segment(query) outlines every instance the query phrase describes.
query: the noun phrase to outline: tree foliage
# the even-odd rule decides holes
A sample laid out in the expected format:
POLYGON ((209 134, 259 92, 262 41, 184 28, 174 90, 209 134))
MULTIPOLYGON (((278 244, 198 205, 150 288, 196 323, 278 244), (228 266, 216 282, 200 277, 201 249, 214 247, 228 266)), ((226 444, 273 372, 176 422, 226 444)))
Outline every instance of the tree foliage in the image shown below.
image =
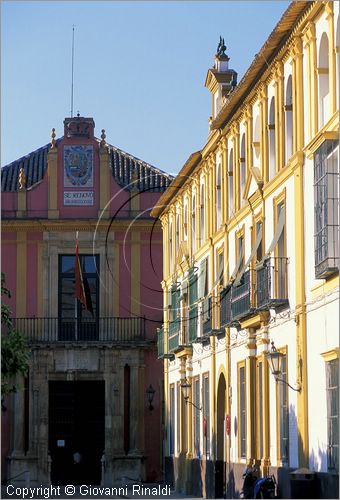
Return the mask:
POLYGON ((26 375, 28 371, 29 355, 29 350, 25 336, 14 328, 11 309, 8 305, 3 302, 4 297, 10 298, 11 294, 5 283, 5 275, 1 272, 1 295, 2 299, 1 306, 1 325, 2 329, 1 342, 1 387, 2 399, 7 395, 13 392, 16 392, 18 388, 15 383, 15 375, 26 375))

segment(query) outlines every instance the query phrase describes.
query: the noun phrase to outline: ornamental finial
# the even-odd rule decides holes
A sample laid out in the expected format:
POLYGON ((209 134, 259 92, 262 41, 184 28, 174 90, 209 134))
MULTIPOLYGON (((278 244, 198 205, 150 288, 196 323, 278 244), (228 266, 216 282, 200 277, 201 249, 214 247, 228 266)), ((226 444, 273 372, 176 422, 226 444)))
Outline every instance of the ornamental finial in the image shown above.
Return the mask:
POLYGON ((106 145, 106 138, 105 129, 102 129, 101 138, 100 146, 103 147, 106 145))
POLYGON ((56 144, 56 139, 55 128, 52 128, 51 133, 51 148, 55 148, 56 144))
POLYGON ((26 181, 25 172, 23 167, 22 166, 19 170, 18 181, 19 186, 19 190, 21 190, 25 189, 26 185, 26 181))
POLYGON ((220 38, 219 43, 217 47, 217 51, 216 56, 226 56, 225 52, 226 48, 225 41, 223 40, 225 39, 220 36, 220 38))

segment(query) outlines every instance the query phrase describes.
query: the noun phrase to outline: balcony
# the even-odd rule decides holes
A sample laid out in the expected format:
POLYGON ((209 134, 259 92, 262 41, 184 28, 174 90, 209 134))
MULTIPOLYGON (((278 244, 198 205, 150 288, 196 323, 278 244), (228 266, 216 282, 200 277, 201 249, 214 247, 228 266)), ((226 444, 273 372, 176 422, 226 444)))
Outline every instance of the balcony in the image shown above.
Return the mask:
POLYGON ((169 332, 168 345, 168 349, 169 353, 176 351, 179 348, 180 344, 180 321, 181 320, 177 319, 172 321, 169 324, 169 332))
POLYGON ((229 325, 231 321, 231 300, 232 290, 231 286, 226 286, 220 293, 220 327, 229 326, 229 325))
POLYGON ((279 258, 271 258, 264 261, 263 266, 256 270, 256 304, 258 310, 283 307, 288 305, 288 259, 281 257, 279 258))
POLYGON ((105 317, 93 319, 88 319, 76 320, 73 318, 48 318, 15 318, 13 321, 15 328, 26 336, 30 344, 52 344, 74 342, 85 343, 105 343, 129 345, 146 341, 146 337, 145 318, 141 317, 126 318, 118 317, 105 317))
POLYGON ((231 290, 231 323, 237 321, 253 314, 255 310, 255 305, 253 299, 253 293, 252 293, 254 286, 254 274, 252 270, 248 269, 243 275, 240 284, 237 286, 233 286, 231 290))
POLYGON ((202 319, 203 325, 202 329, 203 335, 203 339, 209 338, 212 328, 212 301, 211 297, 206 297, 203 301, 202 306, 203 304, 202 319))

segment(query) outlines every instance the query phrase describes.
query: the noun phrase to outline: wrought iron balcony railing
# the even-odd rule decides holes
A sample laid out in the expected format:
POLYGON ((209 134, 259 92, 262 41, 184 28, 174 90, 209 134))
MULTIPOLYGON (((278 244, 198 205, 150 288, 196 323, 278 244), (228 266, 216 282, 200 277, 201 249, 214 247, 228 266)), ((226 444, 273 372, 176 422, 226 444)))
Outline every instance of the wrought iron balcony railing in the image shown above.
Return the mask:
POLYGON ((243 275, 240 284, 237 286, 232 286, 231 299, 231 322, 236 321, 252 314, 255 308, 255 305, 253 299, 252 287, 254 286, 253 273, 251 269, 248 269, 243 275))
POLYGON ((84 319, 78 320, 71 318, 15 318, 13 322, 16 329, 24 334, 27 338, 29 343, 87 342, 130 343, 145 341, 146 337, 145 318, 141 317, 126 318, 118 317, 107 317, 84 319))
POLYGON ((220 293, 220 325, 221 327, 230 325, 231 320, 231 297, 232 291, 231 286, 226 286, 220 293))
POLYGON ((212 329, 212 301, 211 297, 206 297, 203 301, 203 312, 202 310, 203 315, 202 319, 203 323, 203 336, 208 336, 212 329))
POLYGON ((256 270, 256 301, 257 309, 274 308, 280 307, 288 304, 288 259, 283 257, 271 258, 264 261, 263 265, 256 270))

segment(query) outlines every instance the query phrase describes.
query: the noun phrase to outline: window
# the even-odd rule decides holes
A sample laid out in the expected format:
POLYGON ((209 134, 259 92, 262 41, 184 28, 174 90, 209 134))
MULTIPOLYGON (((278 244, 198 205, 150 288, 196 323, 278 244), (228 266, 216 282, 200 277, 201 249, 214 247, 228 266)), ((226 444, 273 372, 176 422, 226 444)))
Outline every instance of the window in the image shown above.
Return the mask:
POLYGON ((238 372, 238 394, 239 398, 238 409, 238 420, 239 424, 238 428, 239 438, 239 458, 246 458, 246 371, 245 362, 239 363, 238 372))
POLYGON ((79 255, 82 271, 83 281, 87 282, 93 310, 93 314, 83 307, 79 300, 75 299, 75 255, 59 255, 59 299, 58 303, 59 317, 59 340, 93 340, 98 339, 99 333, 98 329, 99 293, 99 255, 79 255))
POLYGON ((276 205, 276 228, 279 228, 280 230, 275 251, 275 275, 276 297, 277 299, 284 298, 288 297, 287 284, 287 260, 286 256, 285 231, 285 203, 283 202, 276 205))
MULTIPOLYGON (((277 384, 278 410, 278 431, 279 435, 278 443, 279 459, 283 465, 289 465, 289 415, 288 392, 288 387, 285 383, 281 382, 277 384)), ((286 354, 282 357, 281 364, 281 379, 287 382, 287 358, 286 354)))
POLYGON ((270 102, 269 114, 268 125, 268 133, 269 155, 269 181, 275 176, 276 170, 276 155, 275 132, 275 100, 273 96, 270 102))
POLYGON ((262 225, 262 221, 258 221, 255 225, 255 229, 256 233, 255 234, 255 239, 259 234, 261 239, 257 247, 256 254, 256 261, 259 262, 262 260, 263 254, 263 236, 262 231, 263 227, 262 225))
POLYGON ((174 441, 175 433, 174 435, 175 423, 175 391, 174 384, 170 384, 170 406, 169 437, 169 454, 172 455, 174 454, 174 441))
POLYGON ((193 402, 195 406, 193 406, 194 420, 193 433, 194 431, 194 450, 195 456, 200 457, 200 400, 200 384, 199 377, 195 377, 193 380, 193 402))
POLYGON ((233 161, 233 150, 232 148, 229 154, 228 171, 228 214, 230 219, 234 211, 234 199, 233 178, 233 168, 234 170, 233 161))
POLYGON ((217 165, 216 182, 216 231, 220 228, 222 220, 221 219, 221 169, 220 164, 217 165))
POLYGON ((326 123, 330 117, 329 100, 329 44, 327 35, 323 32, 320 43, 318 61, 318 66, 317 70, 318 76, 318 113, 319 129, 323 127, 326 123))
POLYGON ((285 152, 286 160, 286 165, 293 153, 293 120, 292 115, 293 117, 292 94, 292 78, 291 74, 288 78, 286 87, 285 98, 285 104, 284 108, 285 112, 285 152))
POLYGON ((191 232, 191 239, 192 251, 195 252, 196 248, 196 197, 194 194, 192 201, 192 213, 191 232))
POLYGON ((197 274, 192 267, 189 271, 189 342, 194 342, 197 337, 197 327, 198 313, 197 302, 198 286, 197 288, 198 280, 197 274))
POLYGON ((242 235, 237 238, 237 254, 236 261, 238 262, 238 266, 237 273, 244 267, 244 236, 242 235))
POLYGON ((205 192, 204 185, 201 186, 200 197, 200 237, 201 245, 205 240, 205 192))
POLYGON ((337 358, 330 361, 326 362, 326 379, 327 401, 327 427, 328 431, 327 462, 328 470, 331 471, 338 472, 339 468, 339 359, 337 358))
POLYGON ((217 254, 217 286, 218 284, 221 288, 223 286, 224 266, 224 255, 223 251, 219 251, 217 254))
POLYGON ((315 278, 325 278, 330 274, 336 272, 338 268, 339 248, 339 176, 338 153, 339 147, 337 141, 327 140, 316 150, 314 157, 314 217, 315 221, 314 228, 315 274, 315 278))
POLYGON ((207 458, 211 457, 210 456, 210 405, 209 396, 210 398, 209 391, 209 374, 207 373, 203 375, 203 393, 202 397, 203 401, 203 452, 207 458))
MULTIPOLYGON (((169 343, 171 337, 178 334, 180 323, 180 289, 177 288, 177 284, 175 283, 171 286, 170 295, 170 310, 169 319, 170 323, 169 328, 169 343)), ((169 347, 170 349, 170 344, 169 347)))

